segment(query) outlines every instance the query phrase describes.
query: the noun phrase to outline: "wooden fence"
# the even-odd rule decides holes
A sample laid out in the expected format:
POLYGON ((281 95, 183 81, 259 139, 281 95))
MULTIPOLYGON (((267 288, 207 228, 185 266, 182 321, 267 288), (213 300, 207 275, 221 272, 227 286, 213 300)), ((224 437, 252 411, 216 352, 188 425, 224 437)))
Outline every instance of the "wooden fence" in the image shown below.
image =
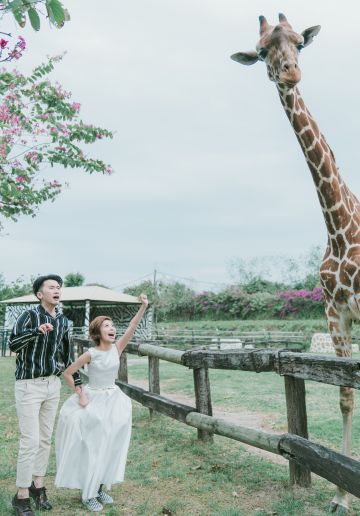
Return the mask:
POLYGON ((152 339, 161 345, 183 349, 197 346, 218 347, 218 349, 224 349, 239 344, 243 346, 260 347, 285 347, 291 349, 304 349, 306 340, 310 343, 311 336, 306 336, 303 332, 285 331, 247 331, 220 330, 216 329, 210 330, 185 330, 162 328, 156 325, 152 330, 152 339))
MULTIPOLYGON (((304 380, 311 380, 333 385, 360 388, 360 361, 279 350, 264 349, 224 351, 196 349, 185 351, 174 350, 140 342, 129 344, 126 349, 127 353, 148 357, 149 391, 128 383, 127 354, 123 352, 120 362, 118 385, 128 396, 150 409, 151 413, 162 413, 197 429, 199 438, 203 440, 212 440, 213 434, 225 436, 280 455, 289 460, 290 482, 307 488, 311 483, 310 471, 313 472, 360 498, 360 462, 308 440, 305 388, 304 380), (288 433, 278 435, 244 427, 213 417, 212 412, 210 385, 208 372, 209 368, 262 372, 271 372, 284 376, 288 426, 288 433), (160 359, 188 367, 193 370, 196 406, 192 407, 171 400, 160 395, 159 364, 160 359)), ((74 339, 79 353, 89 346, 89 341, 74 339)))

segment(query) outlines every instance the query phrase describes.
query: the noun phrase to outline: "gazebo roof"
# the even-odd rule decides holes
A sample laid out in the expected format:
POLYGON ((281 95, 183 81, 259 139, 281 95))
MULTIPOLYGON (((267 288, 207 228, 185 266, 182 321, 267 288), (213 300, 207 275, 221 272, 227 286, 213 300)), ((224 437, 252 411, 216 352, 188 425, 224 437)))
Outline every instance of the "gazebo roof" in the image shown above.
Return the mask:
MULTIPOLYGON (((103 302, 113 304, 138 304, 140 303, 137 297, 126 294, 116 292, 108 288, 97 286, 82 286, 78 287, 66 287, 62 288, 61 300, 63 303, 79 301, 88 301, 103 302)), ((7 299, 0 302, 6 304, 30 304, 39 302, 35 295, 31 294, 30 295, 22 296, 15 298, 7 299)))

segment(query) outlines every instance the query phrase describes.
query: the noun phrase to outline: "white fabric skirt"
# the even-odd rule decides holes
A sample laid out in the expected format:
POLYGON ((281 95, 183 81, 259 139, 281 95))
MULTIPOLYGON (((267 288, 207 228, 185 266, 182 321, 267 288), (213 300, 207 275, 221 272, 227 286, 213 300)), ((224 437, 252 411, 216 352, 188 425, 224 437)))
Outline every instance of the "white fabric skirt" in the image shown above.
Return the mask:
POLYGON ((82 490, 82 499, 86 500, 97 496, 100 484, 104 484, 110 489, 111 484, 123 482, 131 431, 131 423, 132 407, 130 398, 117 387, 93 389, 86 387, 86 392, 90 403, 84 408, 79 405, 77 394, 72 395, 63 405, 60 412, 56 435, 56 451, 57 471, 55 481, 56 487, 74 488, 82 490))

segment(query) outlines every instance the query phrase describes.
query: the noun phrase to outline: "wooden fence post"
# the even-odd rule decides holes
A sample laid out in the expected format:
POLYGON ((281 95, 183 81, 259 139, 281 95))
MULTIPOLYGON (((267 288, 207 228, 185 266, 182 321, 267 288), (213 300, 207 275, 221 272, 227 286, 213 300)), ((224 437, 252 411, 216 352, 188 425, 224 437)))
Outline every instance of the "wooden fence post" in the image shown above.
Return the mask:
POLYGON ((118 379, 121 381, 128 383, 128 377, 127 358, 127 352, 123 351, 120 356, 120 363, 118 373, 118 379))
POLYGON ((220 350, 221 348, 221 341, 218 328, 216 328, 217 340, 217 349, 220 350))
MULTIPOLYGON (((148 364, 149 386, 149 392, 156 394, 160 394, 160 387, 159 364, 159 358, 148 356, 148 364)), ((158 413, 152 409, 149 409, 150 413, 150 417, 156 416, 158 413)))
POLYGON ((83 343, 78 341, 77 344, 77 357, 81 356, 84 352, 84 348, 83 343))
MULTIPOLYGON (((308 439, 307 419, 305 393, 305 383, 303 379, 291 377, 284 375, 285 385, 285 389, 287 410, 288 432, 299 436, 308 439)), ((310 468, 296 464, 290 458, 289 462, 290 484, 296 484, 302 487, 310 487, 311 483, 311 473, 310 468)))
MULTIPOLYGON (((205 366, 201 368, 196 368, 193 370, 196 405, 197 412, 211 416, 212 416, 212 412, 211 395, 209 377, 208 370, 205 366)), ((205 430, 198 429, 198 439, 203 441, 212 442, 213 440, 213 434, 205 430)))

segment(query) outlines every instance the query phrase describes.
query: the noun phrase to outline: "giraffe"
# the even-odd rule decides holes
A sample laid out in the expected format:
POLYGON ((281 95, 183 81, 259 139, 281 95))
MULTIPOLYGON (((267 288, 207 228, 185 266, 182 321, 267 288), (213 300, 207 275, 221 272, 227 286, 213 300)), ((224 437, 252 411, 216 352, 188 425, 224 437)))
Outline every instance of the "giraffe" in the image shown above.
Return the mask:
MULTIPOLYGON (((301 50, 309 45, 320 30, 320 26, 313 26, 298 34, 292 28, 284 14, 280 13, 278 25, 271 26, 264 16, 260 16, 260 38, 256 46, 256 51, 234 53, 230 58, 244 65, 250 65, 262 60, 266 66, 269 79, 275 82, 282 105, 295 133, 312 176, 315 186, 327 229, 327 246, 320 268, 320 278, 324 293, 325 309, 329 332, 338 357, 351 357, 351 329, 352 321, 360 318, 360 203, 344 182, 340 174, 332 151, 321 133, 317 124, 304 103, 297 86, 301 79, 301 72, 298 62, 298 56, 301 50)), ((340 386, 340 407, 343 419, 342 454, 350 455, 352 416, 354 408, 354 389, 340 386)), ((338 487, 330 506, 331 513, 346 514, 349 507, 347 493, 338 487)))

